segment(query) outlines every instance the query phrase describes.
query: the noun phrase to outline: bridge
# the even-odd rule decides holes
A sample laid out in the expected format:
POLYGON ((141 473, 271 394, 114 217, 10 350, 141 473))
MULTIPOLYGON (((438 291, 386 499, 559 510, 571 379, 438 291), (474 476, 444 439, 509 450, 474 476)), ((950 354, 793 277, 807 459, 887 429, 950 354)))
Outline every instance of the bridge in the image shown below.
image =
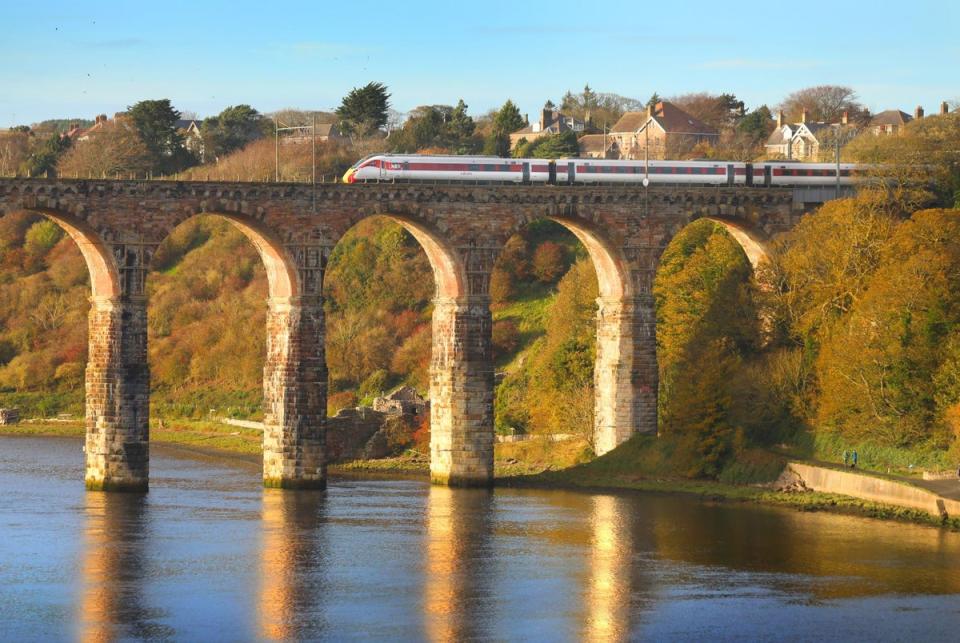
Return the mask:
POLYGON ((0 214, 23 210, 45 215, 63 227, 78 244, 90 273, 89 354, 86 372, 86 485, 93 490, 144 490, 148 487, 150 378, 147 363, 147 304, 145 280, 158 246, 179 224, 199 214, 219 215, 236 225, 256 247, 268 274, 267 352, 264 370, 263 484, 286 488, 322 488, 325 484, 325 433, 327 385, 324 340, 323 282, 327 260, 339 239, 361 219, 381 215, 401 224, 419 241, 429 259, 435 279, 430 386, 431 414, 431 476, 434 483, 460 486, 489 485, 493 477, 493 404, 494 388, 489 287, 491 271, 507 240, 535 219, 548 218, 571 230, 585 246, 597 271, 599 287, 595 373, 594 445, 598 455, 612 450, 635 433, 657 433, 657 367, 653 281, 659 257, 674 235, 694 219, 709 217, 727 224, 755 262, 758 256, 757 240, 792 228, 808 205, 834 196, 832 189, 662 186, 570 186, 383 184, 364 185, 38 179, 0 179, 0 214))

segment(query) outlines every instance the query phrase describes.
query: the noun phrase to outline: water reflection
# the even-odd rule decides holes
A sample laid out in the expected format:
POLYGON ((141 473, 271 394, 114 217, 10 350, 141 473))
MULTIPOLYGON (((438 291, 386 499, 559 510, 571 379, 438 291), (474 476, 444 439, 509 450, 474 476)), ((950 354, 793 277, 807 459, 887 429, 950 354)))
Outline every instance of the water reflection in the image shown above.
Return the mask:
POLYGON ((259 631, 262 638, 274 640, 309 639, 322 636, 326 626, 322 602, 324 587, 324 530, 320 527, 324 520, 326 493, 318 491, 287 491, 266 489, 263 493, 262 518, 263 525, 260 574, 259 631))
MULTIPOLYGON (((960 593, 960 538, 946 531, 917 525, 875 521, 833 514, 798 512, 792 510, 736 508, 689 503, 667 503, 659 498, 652 511, 659 558, 698 565, 713 565, 738 570, 771 574, 770 581, 781 590, 810 592, 817 599, 849 598, 884 593, 960 593), (810 583, 809 577, 820 577, 822 582, 810 583)), ((728 577, 720 575, 715 581, 726 582, 728 577)))
POLYGON ((585 602, 586 617, 585 638, 594 641, 613 641, 627 639, 630 629, 631 573, 632 569, 633 545, 629 517, 629 507, 625 507, 625 499, 614 496, 593 496, 590 517, 592 534, 589 546, 588 573, 585 602))
POLYGON ((85 641, 108 641, 120 638, 152 638, 173 636, 173 629, 152 621, 160 615, 158 610, 149 608, 144 597, 145 571, 145 550, 149 532, 146 516, 146 496, 137 494, 89 492, 84 495, 84 514, 81 591, 76 622, 80 628, 79 639, 85 641))
POLYGON ((486 490, 468 490, 431 486, 427 500, 424 584, 424 621, 427 637, 433 641, 447 641, 489 639, 493 596, 491 573, 491 547, 493 504, 493 494, 486 490))

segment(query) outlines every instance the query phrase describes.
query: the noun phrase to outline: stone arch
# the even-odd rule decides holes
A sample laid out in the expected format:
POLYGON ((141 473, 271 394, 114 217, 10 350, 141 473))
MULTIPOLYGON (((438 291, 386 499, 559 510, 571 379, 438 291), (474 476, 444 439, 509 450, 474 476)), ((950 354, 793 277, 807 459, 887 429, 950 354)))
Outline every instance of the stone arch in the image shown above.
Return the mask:
MULTIPOLYGON (((263 476, 265 486, 288 488, 321 488, 325 486, 325 451, 326 365, 323 347, 323 310, 319 292, 311 292, 308 283, 314 273, 302 248, 287 246, 268 224, 248 215, 211 208, 205 208, 171 221, 164 226, 165 238, 177 227, 196 216, 206 215, 226 219, 247 238, 256 250, 265 268, 268 284, 266 335, 266 352, 263 376, 264 431, 263 436, 263 476)), ((315 248, 315 262, 320 263, 320 250, 315 248)))
MULTIPOLYGON (((598 224, 577 217, 552 214, 546 214, 542 218, 556 222, 574 234, 587 250, 597 275, 599 296, 596 321, 597 337, 594 370, 594 422, 592 439, 594 450, 598 455, 603 455, 621 444, 636 432, 656 432, 656 374, 655 351, 650 332, 644 325, 650 320, 644 313, 645 299, 636 292, 631 264, 623 253, 601 229, 598 224), (652 361, 653 369, 646 367, 652 361)), ((525 220, 517 223, 527 225, 531 221, 525 220)), ((517 233, 519 225, 512 232, 517 233)))
POLYGON ((264 265, 268 280, 269 298, 274 299, 298 297, 302 289, 295 261, 276 234, 260 221, 249 216, 218 210, 196 212, 184 217, 179 217, 166 226, 162 238, 156 239, 157 245, 167 238, 177 227, 198 216, 213 216, 225 219, 237 228, 247 238, 257 251, 264 265))
POLYGON ((123 258, 123 246, 115 243, 111 229, 98 229, 87 220, 64 210, 27 205, 23 210, 41 215, 59 225, 75 242, 83 258, 90 277, 91 305, 88 315, 88 356, 85 371, 85 484, 89 490, 146 490, 148 483, 148 375, 146 371, 146 324, 139 298, 132 297, 122 276, 120 262, 123 258))
MULTIPOLYGON (((366 218, 379 217, 400 225, 415 238, 426 255, 431 266, 435 287, 433 303, 431 364, 430 368, 431 478, 435 483, 459 486, 485 486, 493 481, 493 431, 492 402, 493 372, 490 345, 491 321, 487 296, 471 290, 468 274, 468 263, 460 248, 454 246, 451 239, 429 222, 417 216, 397 213, 386 209, 367 213, 350 221, 350 228, 366 218)), ((347 232, 347 228, 341 231, 338 241, 347 232)))
POLYGON ((712 216, 707 219, 722 226, 727 232, 740 246, 751 265, 752 269, 756 271, 760 265, 769 260, 770 251, 766 239, 752 227, 740 220, 712 216))
POLYGON ((73 215, 55 210, 39 208, 31 208, 27 210, 44 216, 58 225, 71 237, 78 247, 83 257, 89 273, 92 298, 108 298, 119 297, 122 293, 122 285, 116 261, 104 238, 87 222, 73 215))

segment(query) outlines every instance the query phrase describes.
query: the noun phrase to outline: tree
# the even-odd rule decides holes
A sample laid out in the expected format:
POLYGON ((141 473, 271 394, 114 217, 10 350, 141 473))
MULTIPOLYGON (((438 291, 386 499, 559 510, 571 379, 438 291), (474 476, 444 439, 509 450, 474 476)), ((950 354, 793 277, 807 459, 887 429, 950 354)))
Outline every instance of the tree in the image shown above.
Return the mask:
POLYGON ((701 92, 672 97, 670 101, 701 121, 719 130, 731 128, 745 115, 745 104, 732 94, 723 94, 717 95, 701 92))
POLYGON ((585 84, 581 99, 581 104, 585 110, 590 110, 598 106, 597 96, 595 92, 590 88, 589 84, 585 84))
POLYGON ((851 88, 846 86, 822 85, 802 89, 790 94, 781 102, 779 109, 783 111, 787 119, 792 122, 800 121, 803 109, 807 110, 807 120, 818 122, 840 122, 844 111, 848 112, 849 118, 853 120, 864 120, 869 117, 869 112, 866 107, 857 101, 857 93, 851 88))
POLYGON ((745 136, 752 141, 756 143, 766 140, 772 131, 774 126, 772 115, 769 109, 766 105, 762 105, 744 116, 737 125, 737 132, 745 136))
POLYGON ((467 113, 467 106, 464 101, 460 99, 450 115, 448 127, 452 138, 462 147, 464 143, 473 137, 476 129, 476 124, 473 119, 467 113))
POLYGON ((137 133, 128 123, 121 120, 106 123, 102 128, 91 133, 88 139, 73 144, 60 160, 57 167, 61 175, 99 178, 103 176, 111 177, 118 173, 142 173, 151 168, 151 157, 148 149, 137 133))
POLYGON ((655 108, 657 104, 661 102, 662 100, 657 92, 654 92, 648 100, 645 106, 655 108))
POLYGON ((542 136, 528 143, 523 139, 519 140, 514 152, 514 156, 525 158, 546 158, 551 159, 567 157, 575 157, 579 155, 579 147, 575 132, 569 130, 561 133, 542 136))
POLYGON ((525 122, 515 104, 509 98, 493 117, 491 131, 484 144, 484 153, 505 157, 510 155, 510 133, 525 127, 525 122))
POLYGON ((71 139, 55 133, 45 138, 34 147, 23 166, 23 171, 30 176, 52 175, 60 158, 71 145, 71 139))
POLYGON ((205 150, 214 157, 218 159, 223 156, 243 147, 253 141, 263 137, 269 124, 257 110, 246 104, 227 107, 219 115, 206 118, 203 122, 201 129, 205 150))
POLYGON ((340 121, 341 130, 360 138, 371 136, 387 123, 390 95, 387 91, 387 87, 380 82, 371 82, 360 88, 353 88, 342 100, 341 105, 337 108, 336 113, 340 121))
POLYGON ((10 132, 0 133, 0 176, 6 176, 15 172, 25 161, 29 154, 31 135, 29 128, 25 130, 18 128, 11 128, 10 132))
POLYGON ((151 169, 156 172, 172 173, 183 169, 194 163, 191 154, 183 147, 183 139, 177 128, 177 123, 181 115, 172 105, 169 99, 141 101, 129 107, 125 117, 130 119, 150 154, 151 169))

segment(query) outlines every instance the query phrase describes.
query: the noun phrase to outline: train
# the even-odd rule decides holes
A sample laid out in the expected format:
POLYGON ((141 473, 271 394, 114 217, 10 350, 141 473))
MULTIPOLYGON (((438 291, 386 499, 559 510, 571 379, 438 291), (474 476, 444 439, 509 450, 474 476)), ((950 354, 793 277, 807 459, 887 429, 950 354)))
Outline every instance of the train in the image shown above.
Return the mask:
POLYGON ((492 156, 467 156, 376 154, 361 159, 347 170, 343 177, 344 183, 383 182, 503 183, 565 185, 600 184, 681 184, 729 186, 818 186, 853 185, 865 170, 856 164, 802 163, 783 161, 769 161, 756 163, 719 161, 657 161, 611 160, 588 158, 561 158, 553 160, 528 158, 503 158, 492 156))

